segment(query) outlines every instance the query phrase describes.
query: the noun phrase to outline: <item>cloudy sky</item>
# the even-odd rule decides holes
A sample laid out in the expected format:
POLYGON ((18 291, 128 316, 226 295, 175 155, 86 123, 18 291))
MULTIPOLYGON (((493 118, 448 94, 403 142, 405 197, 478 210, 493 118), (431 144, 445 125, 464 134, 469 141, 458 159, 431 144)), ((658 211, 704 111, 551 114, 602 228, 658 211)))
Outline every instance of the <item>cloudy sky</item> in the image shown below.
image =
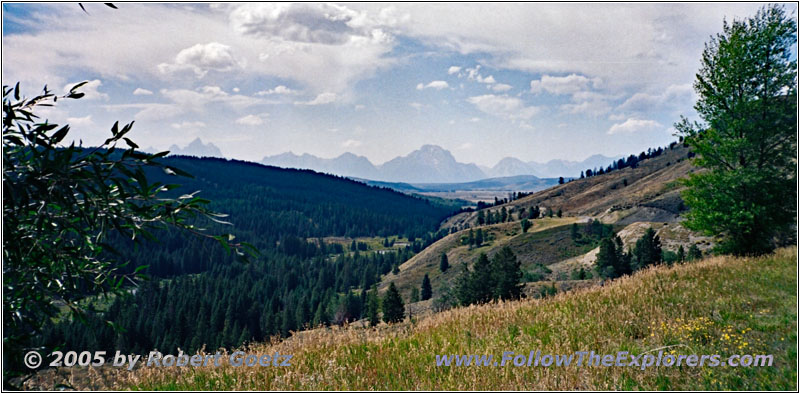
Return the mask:
MULTIPOLYGON (((46 84, 57 92, 86 79, 85 99, 62 102, 45 113, 50 122, 72 124, 75 138, 89 144, 103 140, 114 121, 137 121, 131 136, 142 146, 164 149, 173 144, 185 145, 197 136, 218 146, 226 156, 252 160, 287 151, 333 157, 348 151, 363 155, 378 164, 430 143, 450 150, 459 161, 490 165, 507 156, 543 162, 552 159, 581 160, 595 153, 615 156, 674 141, 672 125, 683 114, 694 118, 692 84, 705 41, 722 28, 722 20, 752 16, 760 5, 743 3, 681 4, 286 4, 119 4, 117 11, 98 4, 86 4, 87 15, 75 3, 3 4, 2 77, 4 86, 20 81, 23 91, 32 96, 46 84)), ((796 5, 786 7, 796 17, 796 5)))

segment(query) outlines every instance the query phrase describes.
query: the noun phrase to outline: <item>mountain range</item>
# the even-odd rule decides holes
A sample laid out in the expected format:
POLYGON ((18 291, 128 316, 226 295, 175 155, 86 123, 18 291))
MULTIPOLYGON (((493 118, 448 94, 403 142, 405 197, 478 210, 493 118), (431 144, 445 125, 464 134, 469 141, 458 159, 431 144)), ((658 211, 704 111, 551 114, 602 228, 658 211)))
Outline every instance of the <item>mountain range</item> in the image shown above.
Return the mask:
POLYGON ((425 145, 405 156, 400 156, 380 165, 375 165, 365 157, 349 153, 345 153, 335 158, 327 159, 308 154, 297 155, 290 152, 265 157, 260 163, 279 167, 304 169, 350 177, 388 182, 427 183, 453 183, 470 182, 490 178, 530 175, 543 178, 566 177, 578 177, 584 169, 609 165, 615 158, 599 155, 595 155, 581 161, 552 160, 545 163, 527 162, 511 157, 507 157, 501 160, 493 167, 481 167, 475 164, 458 162, 448 150, 435 145, 425 145))
MULTIPOLYGON (((180 155, 200 157, 214 157, 223 158, 224 156, 219 148, 211 142, 204 144, 202 140, 198 137, 182 148, 175 144, 171 145, 168 150, 171 155, 180 155)), ((158 151, 154 148, 150 147, 143 151, 152 153, 158 151)))

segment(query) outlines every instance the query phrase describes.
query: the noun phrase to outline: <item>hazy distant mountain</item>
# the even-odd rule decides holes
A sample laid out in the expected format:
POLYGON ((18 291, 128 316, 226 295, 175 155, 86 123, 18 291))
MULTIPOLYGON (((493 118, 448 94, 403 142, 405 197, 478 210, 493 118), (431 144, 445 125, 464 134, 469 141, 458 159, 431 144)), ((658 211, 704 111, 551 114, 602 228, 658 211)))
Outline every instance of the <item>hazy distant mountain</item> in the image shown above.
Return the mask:
POLYGON ((425 145, 405 156, 393 159, 380 166, 381 174, 381 180, 389 180, 397 182, 430 183, 446 183, 475 181, 487 177, 475 164, 465 164, 457 162, 450 152, 438 146, 432 145, 425 145))
POLYGON ((320 172, 344 176, 371 179, 376 179, 380 175, 378 169, 365 157, 355 155, 351 153, 345 153, 335 158, 329 159, 320 158, 309 154, 297 155, 290 152, 266 157, 260 162, 264 164, 285 168, 310 169, 320 172))
POLYGON ((591 168, 607 167, 615 158, 597 154, 582 161, 552 160, 545 163, 531 162, 524 162, 516 158, 508 157, 501 160, 493 167, 483 170, 487 175, 493 177, 505 177, 521 175, 534 175, 541 178, 556 178, 562 176, 568 178, 572 177, 577 178, 581 171, 591 168))
POLYGON ((332 159, 324 159, 308 154, 297 155, 290 152, 266 157, 260 162, 264 164, 287 168, 308 169, 337 175, 385 182, 420 183, 464 183, 490 178, 512 177, 525 175, 543 178, 572 177, 577 178, 582 170, 608 165, 615 159, 601 155, 595 155, 581 161, 552 160, 546 163, 527 162, 511 157, 504 158, 492 167, 479 166, 457 162, 450 152, 438 146, 432 145, 425 145, 405 156, 395 158, 379 166, 374 165, 365 157, 347 153, 332 159))
POLYGON ((486 171, 487 175, 494 177, 506 177, 522 175, 538 175, 535 167, 529 163, 524 162, 521 160, 511 157, 506 157, 501 160, 493 167, 486 171))
POLYGON ((533 162, 529 163, 534 169, 533 174, 542 177, 557 177, 561 176, 568 177, 578 177, 582 171, 591 168, 607 167, 617 158, 596 154, 580 162, 561 160, 552 160, 545 163, 537 163, 533 162))
POLYGON ((172 155, 183 155, 201 157, 224 157, 219 148, 212 143, 204 144, 200 138, 196 138, 185 147, 181 148, 174 144, 168 149, 172 155))
POLYGON ((361 180, 370 185, 381 187, 387 187, 399 191, 407 193, 441 192, 462 191, 516 191, 533 192, 545 189, 558 184, 558 180, 555 178, 542 179, 532 175, 517 175, 519 176, 502 177, 482 179, 477 181, 458 183, 414 183, 388 182, 368 180, 361 180))

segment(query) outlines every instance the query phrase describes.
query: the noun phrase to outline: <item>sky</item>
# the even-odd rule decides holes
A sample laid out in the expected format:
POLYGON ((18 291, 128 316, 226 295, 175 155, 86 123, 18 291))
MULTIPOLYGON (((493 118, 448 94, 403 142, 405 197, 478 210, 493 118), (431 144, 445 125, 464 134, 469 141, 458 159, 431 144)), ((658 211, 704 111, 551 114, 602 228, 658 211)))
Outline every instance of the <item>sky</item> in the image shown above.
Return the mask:
MULTIPOLYGON (((85 3, 86 13, 75 3, 3 4, 2 81, 5 86, 19 82, 24 95, 37 95, 44 85, 61 94, 80 81, 90 81, 80 90, 87 95, 81 100, 64 100, 40 113, 52 123, 72 125, 71 137, 88 145, 102 143, 114 121, 136 122, 130 135, 140 146, 166 150, 171 144, 185 145, 196 138, 216 144, 227 157, 254 161, 288 151, 328 158, 349 152, 365 156, 377 165, 431 143, 450 150, 458 161, 490 166, 506 156, 539 163, 554 159, 578 161, 597 153, 609 156, 627 155, 676 140, 672 126, 682 115, 695 120, 693 84, 705 42, 722 30, 723 21, 753 16, 762 4, 750 3, 542 3, 299 3, 190 4, 120 3, 115 10, 98 3, 85 3)), ((785 9, 796 18, 797 4, 787 4, 785 9)))

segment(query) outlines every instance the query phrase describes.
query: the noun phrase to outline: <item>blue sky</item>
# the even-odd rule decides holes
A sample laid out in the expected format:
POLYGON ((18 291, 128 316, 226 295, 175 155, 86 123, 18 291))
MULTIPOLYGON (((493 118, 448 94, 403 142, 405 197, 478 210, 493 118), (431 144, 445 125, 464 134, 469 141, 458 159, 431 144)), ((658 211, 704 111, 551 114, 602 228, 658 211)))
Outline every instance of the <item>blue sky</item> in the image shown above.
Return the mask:
MULTIPOLYGON (((291 4, 120 4, 116 11, 95 3, 86 4, 88 15, 73 3, 3 4, 3 84, 21 83, 24 92, 32 96, 46 84, 57 92, 86 79, 86 99, 64 102, 44 113, 51 122, 72 124, 75 138, 89 145, 104 140, 113 121, 137 121, 131 136, 143 147, 165 149, 173 144, 184 145, 197 137, 216 144, 226 156, 252 160, 287 151, 333 157, 347 151, 363 155, 378 164, 431 143, 449 149, 459 161, 491 166, 507 155, 527 161, 580 160, 597 153, 612 156, 633 153, 674 140, 672 126, 682 114, 694 118, 692 84, 705 41, 722 28, 722 20, 752 16, 761 4, 736 3, 686 4, 491 4, 423 3, 291 4)), ((796 4, 786 7, 796 17, 796 4)))

